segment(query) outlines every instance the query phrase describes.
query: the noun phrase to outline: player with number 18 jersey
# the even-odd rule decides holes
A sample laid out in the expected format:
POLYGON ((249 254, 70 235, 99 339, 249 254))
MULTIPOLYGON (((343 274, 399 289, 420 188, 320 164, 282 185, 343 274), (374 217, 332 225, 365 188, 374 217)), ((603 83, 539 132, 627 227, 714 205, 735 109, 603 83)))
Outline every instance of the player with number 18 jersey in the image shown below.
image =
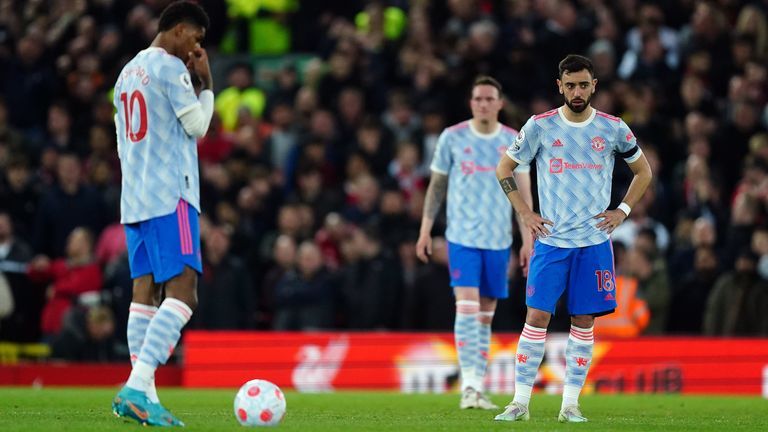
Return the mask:
POLYGON ((530 117, 497 167, 497 178, 528 232, 536 237, 525 291, 527 310, 525 324, 519 340, 516 355, 514 400, 495 419, 501 421, 527 420, 530 416, 528 408, 536 375, 543 356, 547 329, 559 299, 564 294, 572 328, 565 351, 565 371, 562 406, 558 418, 560 422, 587 422, 579 409, 578 398, 585 383, 594 347, 593 327, 596 318, 612 312, 616 308, 614 258, 609 235, 630 215, 632 205, 638 202, 652 179, 651 169, 630 129, 620 118, 601 112, 589 105, 597 84, 591 60, 580 55, 569 55, 558 64, 557 86, 565 101, 561 107, 530 117), (511 171, 521 164, 529 164, 536 160, 540 216, 522 200, 511 171), (614 163, 617 158, 624 159, 634 175, 623 201, 616 209, 609 209, 614 163))

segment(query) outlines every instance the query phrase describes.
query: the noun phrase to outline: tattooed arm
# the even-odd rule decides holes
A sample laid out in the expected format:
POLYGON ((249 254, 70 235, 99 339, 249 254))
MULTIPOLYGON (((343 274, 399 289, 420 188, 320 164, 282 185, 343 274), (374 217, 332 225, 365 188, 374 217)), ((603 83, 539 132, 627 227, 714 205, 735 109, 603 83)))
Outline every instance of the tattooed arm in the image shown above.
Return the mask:
POLYGON ((513 171, 519 164, 515 161, 505 154, 497 166, 496 173, 498 181, 508 198, 516 212, 521 231, 525 230, 535 236, 546 236, 551 234, 545 225, 553 226, 554 222, 542 218, 531 209, 532 200, 530 197, 530 184, 529 182, 525 196, 518 188, 518 184, 514 176, 513 171))
MULTIPOLYGON (((529 264, 532 253, 533 245, 533 237, 529 231, 525 229, 524 221, 519 211, 514 211, 517 223, 516 225, 520 232, 522 243, 519 253, 519 263, 522 269, 523 276, 527 278, 529 264)), ((522 172, 513 172, 513 176, 518 188, 519 193, 529 208, 533 208, 533 204, 531 186, 531 175, 529 170, 522 172)))
POLYGON ((435 220, 447 193, 448 183, 448 176, 444 174, 433 172, 431 178, 425 199, 423 213, 419 235, 416 247, 418 258, 424 262, 428 262, 428 257, 432 252, 432 247, 431 232, 435 220))

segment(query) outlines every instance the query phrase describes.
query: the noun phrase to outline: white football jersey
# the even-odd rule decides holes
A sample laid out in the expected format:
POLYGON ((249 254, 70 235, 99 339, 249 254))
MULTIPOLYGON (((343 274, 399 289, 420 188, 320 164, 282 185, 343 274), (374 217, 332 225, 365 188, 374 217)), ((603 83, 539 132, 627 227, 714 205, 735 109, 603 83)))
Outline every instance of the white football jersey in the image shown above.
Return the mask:
POLYGON ((609 234, 595 227, 600 221, 592 217, 606 210, 610 202, 614 162, 616 157, 621 157, 630 163, 638 159, 642 154, 634 135, 624 121, 619 118, 594 110, 589 119, 580 123, 569 122, 559 108, 531 117, 523 127, 514 143, 507 149, 507 155, 520 164, 530 164, 535 158, 537 170, 538 190, 541 216, 554 222, 554 226, 548 228, 552 234, 538 241, 551 246, 566 248, 582 247, 600 244, 609 239, 609 234))
POLYGON ((185 132, 179 118, 199 104, 189 73, 182 60, 157 47, 151 47, 138 53, 122 70, 115 86, 113 100, 116 110, 115 119, 118 151, 122 168, 121 224, 133 223, 173 213, 182 198, 200 213, 198 160, 196 139, 185 132))

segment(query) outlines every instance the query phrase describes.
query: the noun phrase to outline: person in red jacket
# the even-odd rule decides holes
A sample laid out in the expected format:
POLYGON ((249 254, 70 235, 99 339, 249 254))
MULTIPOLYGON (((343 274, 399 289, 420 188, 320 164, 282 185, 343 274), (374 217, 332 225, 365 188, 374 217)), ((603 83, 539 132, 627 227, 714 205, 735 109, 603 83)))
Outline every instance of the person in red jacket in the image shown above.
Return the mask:
POLYGON ((45 256, 38 256, 29 264, 28 273, 31 280, 38 283, 49 283, 46 294, 48 300, 43 310, 41 318, 41 329, 44 337, 49 337, 58 333, 61 329, 63 316, 80 296, 87 294, 98 294, 102 287, 103 278, 101 269, 93 257, 93 236, 87 228, 77 227, 69 234, 66 247, 66 257, 52 260, 45 256))

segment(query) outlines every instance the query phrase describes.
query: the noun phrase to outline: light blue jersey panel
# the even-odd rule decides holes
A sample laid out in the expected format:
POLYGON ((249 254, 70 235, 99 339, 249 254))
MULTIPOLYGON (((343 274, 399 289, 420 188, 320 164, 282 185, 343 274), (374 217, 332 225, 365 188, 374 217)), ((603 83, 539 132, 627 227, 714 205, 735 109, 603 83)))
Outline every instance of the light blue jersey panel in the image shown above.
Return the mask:
POLYGON ((507 151, 507 155, 520 164, 528 164, 536 160, 539 199, 541 216, 554 222, 554 227, 548 227, 552 234, 548 237, 539 239, 540 243, 563 248, 575 248, 600 244, 609 239, 608 234, 596 228, 598 221, 592 217, 606 210, 610 202, 611 182, 615 158, 619 156, 631 163, 639 158, 642 154, 631 131, 621 119, 595 110, 587 121, 579 123, 568 122, 560 108, 531 117, 524 126, 514 143, 507 151))
POLYGON ((199 104, 187 68, 181 60, 162 49, 154 47, 140 52, 123 68, 116 83, 113 101, 117 111, 115 117, 118 148, 122 172, 121 223, 125 224, 143 221, 173 213, 181 198, 200 212, 199 193, 199 177, 196 139, 186 133, 178 118, 199 104))
MULTIPOLYGON (((506 249, 512 245, 512 220, 511 205, 499 185, 495 174, 495 170, 500 158, 515 139, 517 131, 500 124, 497 130, 491 134, 481 134, 473 128, 469 120, 445 129, 439 138, 430 170, 448 175, 449 182, 447 194, 447 224, 446 237, 449 242, 469 247, 485 249, 506 249)), ((517 168, 520 173, 529 169, 528 165, 517 168)))

